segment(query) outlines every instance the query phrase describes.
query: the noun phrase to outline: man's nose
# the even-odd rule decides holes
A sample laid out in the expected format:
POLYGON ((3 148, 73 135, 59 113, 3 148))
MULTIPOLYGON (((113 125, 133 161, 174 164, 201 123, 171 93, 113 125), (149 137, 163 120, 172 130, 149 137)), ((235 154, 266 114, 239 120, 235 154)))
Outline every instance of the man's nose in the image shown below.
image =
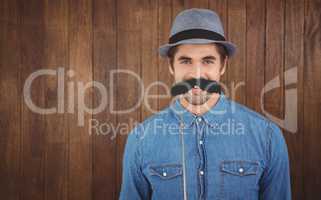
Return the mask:
POLYGON ((202 63, 198 63, 200 62, 196 63, 193 65, 193 76, 196 78, 201 78, 202 74, 203 76, 204 70, 204 66, 203 68, 202 63))

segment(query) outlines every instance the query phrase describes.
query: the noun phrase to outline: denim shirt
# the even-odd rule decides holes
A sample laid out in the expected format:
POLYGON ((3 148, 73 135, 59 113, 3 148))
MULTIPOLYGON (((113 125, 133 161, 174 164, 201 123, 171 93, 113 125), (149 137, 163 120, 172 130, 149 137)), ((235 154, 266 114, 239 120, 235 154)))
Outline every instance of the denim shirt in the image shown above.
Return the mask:
POLYGON ((288 153, 286 144, 281 131, 274 123, 246 107, 228 99, 222 94, 217 103, 207 112, 200 116, 196 116, 185 109, 177 99, 169 107, 150 117, 132 130, 127 140, 123 161, 122 185, 120 195, 120 200, 145 200, 149 199, 158 200, 176 199, 182 200, 184 192, 183 175, 183 162, 185 162, 186 192, 188 200, 254 200, 258 199, 271 200, 287 200, 291 199, 288 153), (182 155, 182 140, 184 144, 184 159, 182 155))

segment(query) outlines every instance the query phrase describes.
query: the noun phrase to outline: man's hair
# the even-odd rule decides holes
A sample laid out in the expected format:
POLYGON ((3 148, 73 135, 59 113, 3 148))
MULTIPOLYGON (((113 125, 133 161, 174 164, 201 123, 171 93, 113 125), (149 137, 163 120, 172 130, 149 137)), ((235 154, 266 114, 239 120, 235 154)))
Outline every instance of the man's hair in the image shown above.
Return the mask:
MULTIPOLYGON (((227 51, 224 45, 223 45, 219 43, 213 43, 213 44, 218 52, 218 53, 220 57, 221 64, 223 64, 225 60, 228 55, 227 51)), ((168 55, 169 61, 172 68, 173 68, 174 60, 176 54, 178 50, 179 45, 177 45, 175 46, 170 48, 167 55, 168 55)))

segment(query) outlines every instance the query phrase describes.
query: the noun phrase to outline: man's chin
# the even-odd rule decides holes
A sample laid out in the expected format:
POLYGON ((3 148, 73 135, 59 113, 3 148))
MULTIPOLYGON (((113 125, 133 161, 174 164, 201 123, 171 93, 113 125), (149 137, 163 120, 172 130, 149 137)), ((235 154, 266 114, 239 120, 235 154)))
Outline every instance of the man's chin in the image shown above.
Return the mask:
POLYGON ((205 104, 207 102, 194 101, 190 101, 189 103, 194 106, 200 106, 205 104))

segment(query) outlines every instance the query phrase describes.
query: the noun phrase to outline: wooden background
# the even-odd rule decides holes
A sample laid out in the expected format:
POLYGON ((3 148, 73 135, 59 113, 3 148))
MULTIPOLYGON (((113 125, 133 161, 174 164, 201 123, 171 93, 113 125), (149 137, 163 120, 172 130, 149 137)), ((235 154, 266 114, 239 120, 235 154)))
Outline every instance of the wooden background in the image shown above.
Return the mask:
MULTIPOLYGON (((168 72, 166 61, 158 57, 157 50, 158 46, 166 42, 172 19, 182 8, 201 7, 215 9, 221 16, 228 38, 238 45, 238 54, 230 61, 228 70, 223 80, 228 84, 234 81, 246 81, 237 94, 236 100, 260 112, 259 95, 264 84, 278 75, 281 77, 282 87, 274 90, 266 95, 264 101, 265 108, 276 116, 282 117, 284 113, 284 71, 295 66, 298 70, 298 82, 295 86, 298 90, 298 130, 295 134, 284 131, 290 154, 293 199, 303 200, 321 199, 321 45, 321 0, 157 0, 2 0, 0 4, 0 78, 0 200, 49 200, 53 199, 76 200, 90 200, 117 199, 121 182, 121 163, 126 134, 118 134, 116 139, 111 140, 109 135, 88 134, 88 120, 93 119, 114 124, 127 123, 132 119, 141 121, 151 114, 144 105, 129 114, 112 114, 106 110, 98 114, 85 114, 85 127, 78 126, 77 107, 74 114, 70 113, 43 115, 31 112, 24 102, 22 90, 26 78, 38 69, 56 69, 62 66, 66 71, 71 69, 75 71, 75 75, 67 80, 75 84, 79 81, 86 82, 94 80, 109 86, 109 73, 116 69, 129 69, 140 75, 146 85, 158 79, 170 85, 172 80, 168 72)), ((57 81, 54 76, 38 78, 32 86, 32 99, 38 106, 49 107, 57 106, 57 81)), ((111 89, 116 89, 116 95, 111 96, 118 110, 136 102, 138 89, 136 81, 120 75, 111 89)), ((85 97, 86 106, 96 106, 100 101, 100 96, 97 90, 89 90, 85 97)), ((149 101, 153 109, 162 109, 168 104, 169 98, 149 101)), ((154 94, 164 94, 163 88, 153 88, 154 94)), ((73 95, 66 90, 65 102, 73 95)), ((76 94, 74 102, 78 102, 76 94)))

